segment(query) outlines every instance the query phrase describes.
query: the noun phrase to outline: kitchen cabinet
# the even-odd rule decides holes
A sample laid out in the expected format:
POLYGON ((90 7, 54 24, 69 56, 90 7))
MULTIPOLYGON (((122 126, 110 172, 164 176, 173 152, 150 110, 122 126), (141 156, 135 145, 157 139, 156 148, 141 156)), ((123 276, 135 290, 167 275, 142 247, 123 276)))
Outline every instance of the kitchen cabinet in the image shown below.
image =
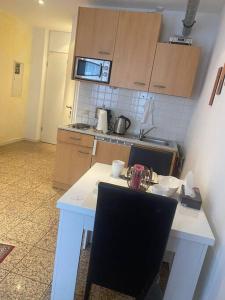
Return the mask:
POLYGON ((94 137, 88 135, 62 130, 58 130, 57 144, 56 151, 56 160, 54 176, 53 186, 63 189, 67 189, 74 183, 90 168, 94 137))
POLYGON ((160 32, 161 22, 161 15, 157 13, 129 12, 123 10, 120 14, 113 61, 110 85, 117 87, 148 91, 156 47, 160 32))
POLYGON ((191 46, 179 45, 164 43, 158 43, 157 46, 153 69, 152 74, 149 91, 156 93, 171 95, 183 97, 191 97, 195 79, 198 67, 200 56, 200 48, 191 46))
POLYGON ((129 158, 130 152, 130 146, 122 144, 116 144, 104 141, 101 141, 97 140, 95 155, 92 156, 92 164, 93 166, 96 162, 108 164, 112 164, 113 159, 114 160, 121 160, 125 162, 125 166, 127 166, 129 158))
POLYGON ((76 38, 75 51, 75 56, 95 58, 101 59, 112 60, 113 56, 114 49, 119 15, 119 11, 107 9, 91 8, 80 7, 79 9, 78 18, 76 38))

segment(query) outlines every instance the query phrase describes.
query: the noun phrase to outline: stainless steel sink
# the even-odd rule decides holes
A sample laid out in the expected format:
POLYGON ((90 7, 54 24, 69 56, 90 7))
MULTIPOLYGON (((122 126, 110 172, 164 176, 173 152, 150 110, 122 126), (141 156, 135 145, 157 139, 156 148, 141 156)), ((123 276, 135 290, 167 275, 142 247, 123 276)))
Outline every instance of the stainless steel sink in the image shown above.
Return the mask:
POLYGON ((143 142, 147 142, 163 146, 170 146, 170 142, 165 140, 154 138, 146 137, 142 139, 143 142))

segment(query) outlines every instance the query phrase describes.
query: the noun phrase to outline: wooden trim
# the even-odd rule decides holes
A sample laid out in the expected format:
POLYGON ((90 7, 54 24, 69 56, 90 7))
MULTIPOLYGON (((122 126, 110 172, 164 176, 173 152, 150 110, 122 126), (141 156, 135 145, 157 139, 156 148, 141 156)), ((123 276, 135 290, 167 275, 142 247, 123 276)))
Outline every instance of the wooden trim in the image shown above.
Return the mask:
POLYGON ((213 104, 216 93, 217 88, 220 78, 223 68, 224 67, 222 67, 218 68, 218 69, 216 77, 214 84, 212 93, 210 98, 209 105, 212 106, 213 104))
POLYGON ((220 76, 218 85, 216 91, 216 95, 220 95, 222 91, 223 86, 225 77, 225 63, 224 66, 222 69, 220 76))

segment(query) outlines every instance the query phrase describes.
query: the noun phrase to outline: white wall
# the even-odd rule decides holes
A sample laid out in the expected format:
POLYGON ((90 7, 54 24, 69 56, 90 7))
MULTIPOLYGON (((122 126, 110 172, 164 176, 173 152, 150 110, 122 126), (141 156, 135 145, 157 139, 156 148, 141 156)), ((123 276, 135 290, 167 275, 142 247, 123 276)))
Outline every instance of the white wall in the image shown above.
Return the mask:
POLYGON ((44 29, 35 27, 37 28, 33 28, 32 37, 31 67, 30 81, 29 88, 29 92, 27 106, 26 126, 25 133, 25 138, 29 140, 38 141, 40 138, 41 126, 43 103, 45 76, 47 57, 48 30, 44 29))
MULTIPOLYGON (((140 93, 143 100, 154 96, 156 107, 155 114, 155 124, 158 128, 151 133, 156 137, 172 140, 175 140, 183 145, 186 135, 187 129, 197 101, 199 97, 207 70, 218 27, 218 16, 215 14, 199 13, 197 16, 197 23, 194 28, 191 35, 193 39, 193 44, 202 48, 202 53, 201 60, 196 82, 192 99, 148 93, 140 93)), ((117 104, 108 101, 110 96, 109 88, 105 93, 103 87, 98 95, 97 97, 95 91, 92 93, 91 89, 96 90, 96 84, 81 84, 78 95, 78 99, 75 99, 77 109, 76 122, 87 122, 93 125, 93 116, 94 106, 99 106, 104 105, 108 108, 113 110, 117 115, 123 113, 131 119, 133 125, 131 128, 131 133, 138 133, 140 126, 140 121, 142 118, 143 103, 131 108, 133 98, 138 98, 135 91, 131 91, 123 89, 118 89, 117 94, 122 95, 126 95, 126 100, 121 96, 117 98, 117 104), (91 118, 87 118, 87 111, 89 110, 91 118)), ((184 12, 172 11, 165 11, 163 14, 163 23, 160 41, 168 42, 170 36, 182 33, 182 20, 184 16, 184 12)))
POLYGON ((225 299, 225 209, 225 143, 224 135, 225 129, 225 86, 221 95, 216 97, 212 108, 208 105, 218 67, 224 65, 225 61, 225 37, 224 33, 225 25, 225 9, 222 14, 222 19, 216 45, 213 53, 205 83, 196 108, 193 118, 190 123, 191 124, 186 142, 187 152, 187 157, 184 170, 183 175, 189 170, 193 170, 195 177, 196 185, 199 186, 204 200, 204 208, 215 235, 216 239, 216 244, 214 248, 209 249, 205 263, 201 275, 196 299, 201 300, 221 300, 225 299))

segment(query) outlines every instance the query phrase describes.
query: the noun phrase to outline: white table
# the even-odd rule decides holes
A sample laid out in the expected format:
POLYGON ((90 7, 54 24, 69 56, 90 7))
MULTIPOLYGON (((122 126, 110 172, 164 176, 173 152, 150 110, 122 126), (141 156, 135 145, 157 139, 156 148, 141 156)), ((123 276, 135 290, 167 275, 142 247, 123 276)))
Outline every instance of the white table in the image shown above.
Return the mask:
MULTIPOLYGON (((72 300, 74 296, 77 273, 79 261, 83 230, 93 230, 97 197, 97 183, 101 181, 123 186, 127 186, 126 181, 119 179, 115 179, 110 176, 111 170, 111 166, 97 163, 57 201, 57 206, 60 210, 60 216, 53 280, 51 300, 72 300)), ((193 296, 208 246, 212 246, 215 240, 203 210, 199 211, 184 207, 178 204, 169 239, 167 249, 175 253, 171 271, 163 300, 192 300, 193 296)))

